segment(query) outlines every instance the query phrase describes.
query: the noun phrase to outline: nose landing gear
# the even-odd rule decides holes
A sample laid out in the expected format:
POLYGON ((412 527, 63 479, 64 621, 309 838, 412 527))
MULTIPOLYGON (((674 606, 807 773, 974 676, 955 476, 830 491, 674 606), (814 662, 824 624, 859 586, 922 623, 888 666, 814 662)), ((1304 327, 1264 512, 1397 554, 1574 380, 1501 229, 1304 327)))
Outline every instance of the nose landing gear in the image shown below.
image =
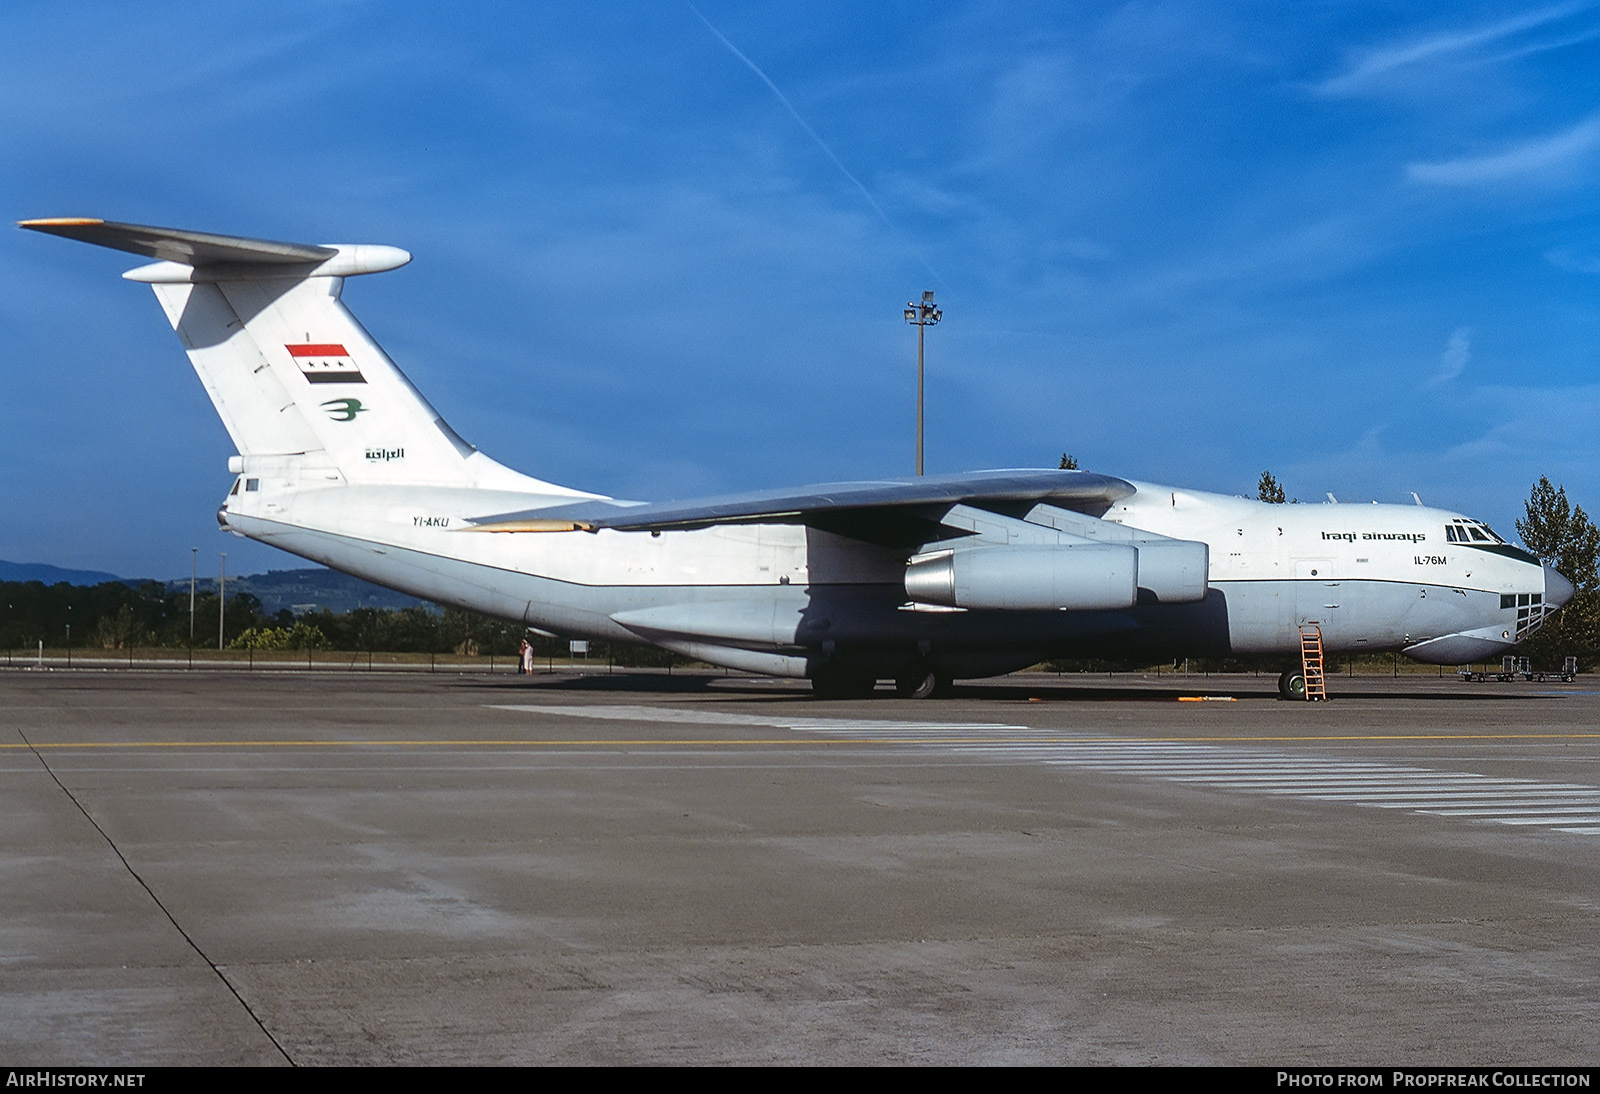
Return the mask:
POLYGON ((1302 668, 1293 668, 1284 671, 1280 676, 1278 682, 1278 687, 1280 698, 1286 700, 1304 701, 1306 697, 1306 675, 1302 668))

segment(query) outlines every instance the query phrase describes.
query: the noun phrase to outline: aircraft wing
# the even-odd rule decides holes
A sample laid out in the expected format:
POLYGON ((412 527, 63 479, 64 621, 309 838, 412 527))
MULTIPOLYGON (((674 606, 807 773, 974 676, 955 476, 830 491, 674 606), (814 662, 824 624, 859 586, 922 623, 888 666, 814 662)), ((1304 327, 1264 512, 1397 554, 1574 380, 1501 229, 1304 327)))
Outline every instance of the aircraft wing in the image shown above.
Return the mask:
POLYGON ((738 523, 784 523, 803 524, 874 541, 903 539, 892 526, 906 522, 937 525, 937 515, 925 516, 917 511, 960 504, 990 507, 1043 502, 1076 509, 1101 508, 1136 492, 1133 485, 1118 478, 1081 471, 1010 470, 904 479, 813 485, 798 488, 656 504, 631 504, 612 501, 590 501, 521 512, 487 515, 473 519, 472 530, 488 532, 598 531, 604 529, 624 531, 682 530, 738 523))

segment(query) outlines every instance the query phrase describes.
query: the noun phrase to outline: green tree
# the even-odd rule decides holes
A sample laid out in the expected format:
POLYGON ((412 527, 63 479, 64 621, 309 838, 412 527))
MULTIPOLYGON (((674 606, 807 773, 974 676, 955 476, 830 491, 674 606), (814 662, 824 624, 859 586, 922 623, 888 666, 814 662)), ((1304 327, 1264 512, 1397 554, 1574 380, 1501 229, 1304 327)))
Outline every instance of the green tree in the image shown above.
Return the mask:
POLYGON ((296 622, 290 627, 254 627, 245 631, 229 643, 229 649, 251 649, 260 651, 277 650, 327 649, 330 645, 321 630, 314 625, 303 622, 296 622))
POLYGON ((1080 468, 1075 456, 1069 453, 1063 453, 1060 460, 1059 469, 1068 470, 1075 470, 1080 468))
POLYGON ((1258 501, 1274 504, 1285 504, 1287 500, 1286 494, 1282 486, 1270 471, 1263 471, 1258 481, 1258 501))
POLYGON ((1525 547, 1547 564, 1553 566, 1582 590, 1593 590, 1597 585, 1597 564, 1600 560, 1600 532, 1580 506, 1572 507, 1563 487, 1553 487, 1548 477, 1542 477, 1532 490, 1525 506, 1526 518, 1516 521, 1516 529, 1525 547))
POLYGON ((1526 517, 1516 522, 1517 532, 1525 547, 1572 582, 1578 593, 1561 612, 1518 649, 1533 660, 1537 668, 1557 668, 1564 656, 1575 655, 1586 669, 1600 660, 1600 531, 1580 506, 1572 506, 1563 487, 1556 487, 1543 475, 1526 500, 1526 517))

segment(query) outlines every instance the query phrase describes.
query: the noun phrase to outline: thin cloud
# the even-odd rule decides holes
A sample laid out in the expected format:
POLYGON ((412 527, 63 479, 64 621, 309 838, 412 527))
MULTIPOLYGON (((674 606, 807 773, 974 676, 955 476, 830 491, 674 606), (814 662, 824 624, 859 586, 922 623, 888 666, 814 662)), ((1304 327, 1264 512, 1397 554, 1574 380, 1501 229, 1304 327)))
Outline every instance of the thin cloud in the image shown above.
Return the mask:
POLYGON ((920 213, 943 217, 951 217, 976 212, 975 203, 967 196, 897 172, 885 172, 878 177, 878 185, 894 203, 905 205, 920 213))
POLYGON ((1592 116, 1560 133, 1527 141, 1500 152, 1431 163, 1412 163, 1406 167, 1406 178, 1416 182, 1463 187, 1489 185, 1522 180, 1536 181, 1565 171, 1600 146, 1600 114, 1592 116))
POLYGON ((1562 20, 1593 5, 1586 3, 1566 3, 1545 8, 1499 22, 1471 29, 1446 31, 1401 44, 1370 49, 1357 57, 1347 70, 1324 81, 1315 88, 1321 94, 1331 96, 1356 94, 1401 71, 1472 51, 1546 24, 1562 20))
POLYGON ((1498 63, 1581 44, 1600 37, 1600 26, 1591 25, 1557 38, 1548 38, 1511 48, 1485 59, 1491 63, 1498 63))
POLYGON ((1435 385, 1441 385, 1457 379, 1464 371, 1471 357, 1471 338, 1474 331, 1469 327, 1459 327, 1450 335, 1446 347, 1441 355, 1439 368, 1430 382, 1435 385))
POLYGON ((1552 248, 1544 253, 1544 257, 1551 265, 1570 272, 1585 273, 1600 273, 1600 259, 1590 255, 1577 254, 1572 248, 1552 248))

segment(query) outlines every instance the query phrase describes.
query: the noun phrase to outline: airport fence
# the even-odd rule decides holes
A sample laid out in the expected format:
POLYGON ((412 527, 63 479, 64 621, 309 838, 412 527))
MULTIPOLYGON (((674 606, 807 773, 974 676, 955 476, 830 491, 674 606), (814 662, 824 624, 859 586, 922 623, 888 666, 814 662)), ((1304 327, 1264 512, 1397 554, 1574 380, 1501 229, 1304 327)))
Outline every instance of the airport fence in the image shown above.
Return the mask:
MULTIPOLYGON (((406 672, 476 674, 516 674, 520 666, 518 656, 492 653, 473 654, 330 650, 173 649, 169 647, 131 647, 113 650, 37 646, 33 649, 10 648, 0 658, 0 669, 23 670, 218 670, 280 672, 406 672)), ((534 672, 660 672, 670 676, 675 666, 635 666, 613 657, 545 653, 534 658, 534 672)))
MULTIPOLYGON (((477 674, 518 674, 520 661, 514 654, 442 652, 429 653, 364 650, 284 650, 147 647, 130 646, 120 649, 47 647, 37 645, 32 649, 13 647, 0 653, 0 669, 19 670, 61 669, 108 670, 220 670, 278 672, 399 672, 477 674)), ((1276 678, 1282 667, 1274 664, 1194 659, 1144 666, 1099 662, 1049 662, 1026 671, 1065 680, 1132 676, 1206 679, 1214 676, 1276 678)), ((673 657, 660 664, 640 664, 633 647, 608 648, 595 642, 593 655, 555 651, 551 642, 534 656, 534 673, 581 672, 672 674, 674 670, 708 670, 709 666, 673 657)), ((1396 655, 1377 654, 1344 659, 1329 668, 1329 676, 1347 678, 1454 677, 1458 667, 1424 664, 1396 655)), ((1470 666, 1482 672, 1498 672, 1500 663, 1470 666)))

